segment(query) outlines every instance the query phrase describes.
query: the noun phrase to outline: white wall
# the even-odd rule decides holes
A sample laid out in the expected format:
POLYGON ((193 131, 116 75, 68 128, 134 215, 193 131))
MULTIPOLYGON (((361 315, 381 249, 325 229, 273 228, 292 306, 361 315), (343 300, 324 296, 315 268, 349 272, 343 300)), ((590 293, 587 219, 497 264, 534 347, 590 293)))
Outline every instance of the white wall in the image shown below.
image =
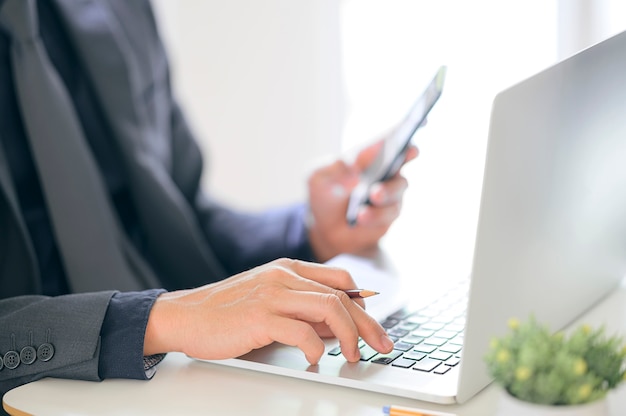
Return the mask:
POLYGON ((323 156, 336 154, 340 151, 344 106, 341 76, 341 55, 339 39, 339 6, 336 0, 155 0, 155 6, 172 62, 174 84, 189 119, 206 153, 208 167, 204 180, 211 190, 232 203, 246 208, 258 208, 305 198, 306 180, 312 161, 323 156))
POLYGON ((406 0, 153 0, 172 62, 175 87, 198 138, 207 155, 208 168, 204 180, 210 189, 237 205, 256 208, 305 197, 305 180, 312 161, 369 140, 396 120, 438 63, 445 61, 450 65, 450 81, 466 91, 453 98, 457 107, 468 106, 463 120, 456 121, 470 131, 486 126, 490 99, 497 90, 530 74, 558 58, 563 58, 626 27, 626 6, 624 0, 513 0, 504 2, 496 0, 442 0, 434 2, 406 0))
POLYGON ((559 48, 559 58, 565 58, 579 51, 626 29, 626 2, 622 0, 559 0, 558 30, 559 48))
POLYGON ((412 262, 420 262, 425 270, 456 276, 469 269, 478 210, 491 99, 500 90, 626 27, 625 0, 291 0, 155 0, 173 61, 175 85, 202 142, 210 152, 210 173, 205 183, 236 205, 256 208, 304 197, 305 180, 311 160, 359 145, 399 120, 439 64, 448 64, 449 70, 444 93, 427 125, 415 138, 423 154, 404 171, 411 185, 405 197, 404 214, 389 234, 412 230, 415 236, 409 241, 396 240, 392 249, 412 262))

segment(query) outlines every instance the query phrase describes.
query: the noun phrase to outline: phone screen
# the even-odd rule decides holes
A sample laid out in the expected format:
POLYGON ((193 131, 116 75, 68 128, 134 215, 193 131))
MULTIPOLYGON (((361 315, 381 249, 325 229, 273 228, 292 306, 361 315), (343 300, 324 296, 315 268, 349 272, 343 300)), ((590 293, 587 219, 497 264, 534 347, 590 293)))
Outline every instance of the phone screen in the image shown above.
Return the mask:
POLYGON ((372 184, 389 179, 397 173, 404 161, 406 151, 415 133, 425 121, 427 116, 441 95, 447 66, 441 66, 432 80, 397 127, 384 139, 383 147, 374 162, 362 173, 359 185, 352 191, 346 215, 349 224, 353 225, 356 221, 356 216, 361 205, 367 203, 369 191, 372 184))

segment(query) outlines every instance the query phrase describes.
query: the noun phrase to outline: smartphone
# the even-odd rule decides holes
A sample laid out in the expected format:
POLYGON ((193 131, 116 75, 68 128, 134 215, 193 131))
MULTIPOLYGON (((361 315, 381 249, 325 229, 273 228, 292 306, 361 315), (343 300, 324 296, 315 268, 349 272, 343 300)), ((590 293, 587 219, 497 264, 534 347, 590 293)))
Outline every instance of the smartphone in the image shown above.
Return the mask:
POLYGON ((368 203, 368 198, 371 186, 376 183, 387 180, 395 175, 401 167, 406 156, 406 152, 415 133, 424 123, 429 113, 441 95, 446 72, 446 66, 441 66, 422 94, 413 105, 405 117, 398 125, 385 139, 381 150, 374 161, 361 175, 359 183, 351 193, 346 214, 347 221, 351 225, 356 224, 356 217, 361 206, 368 203))

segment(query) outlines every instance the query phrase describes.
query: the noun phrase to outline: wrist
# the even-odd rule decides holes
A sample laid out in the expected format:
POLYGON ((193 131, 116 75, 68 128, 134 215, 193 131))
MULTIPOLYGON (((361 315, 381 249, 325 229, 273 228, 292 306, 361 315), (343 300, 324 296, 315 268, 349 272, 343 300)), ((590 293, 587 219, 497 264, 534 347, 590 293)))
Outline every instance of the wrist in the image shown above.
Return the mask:
POLYGON ((154 303, 148 318, 144 339, 144 356, 149 356, 153 355, 179 351, 174 343, 177 339, 173 332, 176 328, 176 323, 178 319, 172 300, 176 296, 176 292, 165 293, 159 296, 154 303))

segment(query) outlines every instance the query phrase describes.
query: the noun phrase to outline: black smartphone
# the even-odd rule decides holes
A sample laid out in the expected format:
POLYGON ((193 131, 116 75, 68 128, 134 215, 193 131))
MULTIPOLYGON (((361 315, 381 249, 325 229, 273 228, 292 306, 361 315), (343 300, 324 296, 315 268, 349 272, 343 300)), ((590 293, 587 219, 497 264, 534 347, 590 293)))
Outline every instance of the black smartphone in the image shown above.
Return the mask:
POLYGON ((350 225, 354 225, 360 207, 368 202, 368 196, 372 185, 378 182, 384 181, 395 175, 401 167, 404 161, 406 153, 412 138, 417 130, 426 120, 427 116, 441 95, 446 72, 446 66, 441 66, 422 94, 415 102, 406 116, 399 124, 384 140, 383 146, 374 162, 361 174, 360 181, 351 194, 346 214, 347 221, 350 225))

